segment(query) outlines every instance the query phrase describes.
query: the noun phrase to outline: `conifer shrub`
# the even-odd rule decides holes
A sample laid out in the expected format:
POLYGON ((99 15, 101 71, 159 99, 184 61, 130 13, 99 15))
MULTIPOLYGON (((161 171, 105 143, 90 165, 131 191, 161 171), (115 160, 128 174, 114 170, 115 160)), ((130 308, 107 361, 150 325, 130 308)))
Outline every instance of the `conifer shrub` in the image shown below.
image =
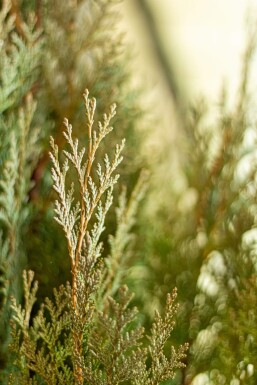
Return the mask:
MULTIPOLYGON (((127 67, 128 58, 121 34, 114 30, 118 19, 117 8, 118 1, 106 0, 53 1, 29 0, 2 0, 0 4, 0 245, 1 249, 0 262, 0 369, 5 367, 7 354, 6 350, 9 342, 10 296, 14 295, 18 302, 22 295, 22 272, 25 268, 34 270, 40 284, 37 295, 40 301, 47 295, 51 299, 53 286, 58 286, 70 278, 70 264, 67 251, 56 222, 52 221, 52 211, 54 196, 51 187, 51 176, 48 149, 49 136, 53 135, 60 149, 66 145, 61 131, 63 116, 73 121, 73 129, 79 140, 83 134, 80 125, 84 111, 81 96, 84 88, 90 88, 99 101, 97 115, 101 117, 108 105, 116 101, 119 106, 120 114, 113 117, 120 129, 113 133, 112 141, 119 141, 124 135, 130 145, 126 147, 131 149, 124 152, 122 178, 130 192, 140 172, 138 151, 139 137, 135 138, 135 131, 141 112, 137 102, 138 92, 130 87, 130 74, 127 67)), ((115 215, 111 208, 108 218, 108 227, 114 229, 115 215)), ((109 146, 108 137, 96 154, 100 158, 109 146)), ((108 253, 110 249, 106 248, 103 253, 108 253)))
MULTIPOLYGON (((225 92, 215 108, 216 120, 210 124, 208 103, 198 102, 185 114, 177 147, 177 163, 168 166, 172 174, 171 187, 149 221, 138 217, 138 211, 146 186, 146 173, 140 173, 140 140, 135 128, 142 111, 138 107, 138 93, 129 88, 130 76, 121 36, 114 28, 117 18, 115 0, 42 1, 38 0, 3 0, 0 4, 0 356, 0 384, 172 384, 191 385, 198 375, 204 375, 208 385, 255 385, 257 381, 256 306, 257 300, 256 247, 256 115, 248 94, 250 64, 256 45, 256 34, 251 35, 246 49, 240 86, 235 105, 229 108, 225 92), (120 171, 120 182, 126 182, 127 188, 120 188, 117 209, 112 204, 120 171), (140 273, 126 277, 132 259, 139 265, 140 273), (98 104, 85 92, 83 105, 81 94, 86 86, 96 97, 98 104), (144 308, 144 332, 136 305, 144 308), (51 140, 52 180, 49 163, 49 134, 55 138, 51 140), (140 244, 133 248, 135 224, 138 231, 140 244), (175 304, 176 290, 166 296, 174 286, 178 288, 180 307, 175 304), (163 316, 151 310, 157 306, 165 310, 163 316), (112 102, 117 100, 119 115, 113 106, 104 114, 112 102), (189 341, 190 349, 186 357, 184 341, 189 341), (62 131, 63 116, 67 116, 64 135, 62 131), (124 283, 136 290, 134 298, 124 283), (86 125, 80 125, 86 109, 86 125), (120 129, 111 131, 110 122, 120 129), (177 326, 169 339, 176 318, 177 326), (124 135, 128 144, 124 153, 124 135), (85 128, 88 133, 85 146, 85 128)), ((154 188, 158 188, 169 173, 162 174, 160 163, 164 161, 164 156, 155 163, 160 180, 154 188)), ((152 190, 151 207, 154 195, 152 190)))
MULTIPOLYGON (((66 118, 64 122, 65 127, 64 136, 67 146, 61 153, 53 138, 50 139, 51 151, 53 187, 57 195, 55 203, 55 220, 61 227, 65 236, 71 265, 71 282, 54 290, 54 300, 46 298, 36 313, 33 312, 38 286, 32 271, 23 272, 24 288, 24 301, 21 306, 13 296, 12 305, 13 315, 11 325, 12 342, 10 346, 14 359, 8 384, 96 384, 116 385, 125 383, 139 385, 156 385, 174 377, 176 369, 183 367, 183 360, 186 354, 187 344, 182 345, 177 348, 171 347, 168 357, 163 351, 174 327, 174 317, 177 311, 175 301, 177 296, 176 289, 168 295, 163 316, 156 312, 148 337, 137 319, 137 308, 129 306, 133 296, 126 287, 117 282, 116 263, 122 263, 122 251, 125 247, 130 235, 130 223, 133 223, 138 197, 136 193, 124 211, 124 193, 120 201, 116 234, 110 239, 112 252, 108 258, 103 258, 101 236, 104 230, 105 219, 113 200, 113 188, 120 176, 115 172, 122 159, 123 141, 115 146, 112 157, 107 153, 97 162, 96 153, 103 140, 113 131, 110 123, 116 112, 114 104, 96 126, 94 122, 96 102, 86 91, 84 95, 87 123, 87 143, 83 148, 73 135, 72 126, 66 118), (77 177, 69 178, 71 168, 75 169, 77 177), (126 222, 120 215, 127 211, 126 222), (116 260, 111 259, 116 255, 116 260)), ((136 189, 143 185, 142 179, 136 189)))
POLYGON ((224 88, 216 105, 212 106, 204 100, 198 101, 187 112, 184 125, 179 137, 176 165, 168 165, 173 175, 171 187, 161 204, 158 214, 159 225, 149 231, 145 262, 147 266, 148 295, 156 298, 152 301, 146 300, 148 311, 151 315, 152 303, 163 305, 163 301, 171 283, 178 288, 180 307, 177 316, 178 327, 174 336, 178 344, 184 340, 189 341, 190 349, 187 358, 187 364, 176 384, 187 385, 197 383, 196 377, 204 378, 204 383, 212 385, 253 384, 257 383, 256 358, 257 347, 256 324, 257 315, 256 310, 257 279, 256 270, 256 213, 256 104, 251 92, 251 64, 256 51, 256 27, 250 28, 242 64, 242 70, 239 80, 239 87, 232 104, 224 88))
POLYGON ((5 366, 9 333, 10 307, 10 294, 18 297, 22 290, 22 272, 26 263, 26 254, 23 247, 23 240, 31 214, 31 207, 28 202, 28 196, 31 189, 31 176, 39 158, 40 150, 40 133, 34 121, 36 106, 32 90, 34 83, 38 77, 40 64, 42 41, 40 33, 35 27, 35 19, 31 18, 23 27, 22 37, 15 28, 15 17, 10 14, 11 6, 10 2, 5 0, 1 3, 0 10, 0 113, 0 245, 1 249, 0 258, 1 291, 0 318, 0 368, 5 366))

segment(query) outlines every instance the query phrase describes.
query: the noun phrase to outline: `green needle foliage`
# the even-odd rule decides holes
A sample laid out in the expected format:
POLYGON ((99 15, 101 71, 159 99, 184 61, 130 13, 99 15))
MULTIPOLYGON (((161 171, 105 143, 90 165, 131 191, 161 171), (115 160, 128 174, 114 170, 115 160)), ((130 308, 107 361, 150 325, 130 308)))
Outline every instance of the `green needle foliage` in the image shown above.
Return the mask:
MULTIPOLYGON (((256 359, 256 260, 256 119, 255 107, 249 96, 249 74, 251 61, 256 48, 256 33, 252 33, 246 48, 240 85, 234 107, 229 108, 225 92, 214 112, 204 103, 199 103, 189 111, 184 131, 180 138, 180 146, 179 153, 180 169, 174 173, 174 188, 163 205, 164 209, 160 214, 163 220, 161 230, 150 233, 148 253, 152 256, 148 259, 149 283, 149 292, 160 299, 168 292, 171 283, 178 288, 181 306, 178 315, 178 327, 174 336, 178 344, 185 339, 191 344, 186 367, 182 372, 177 384, 189 385, 198 374, 204 374, 208 384, 255 384, 257 380, 256 359)), ((152 302, 147 301, 149 309, 152 302)))
MULTIPOLYGON (((5 366, 7 356, 6 349, 9 337, 10 296, 14 295, 18 301, 22 295, 22 271, 26 268, 33 269, 40 283, 38 297, 52 296, 52 288, 70 279, 71 268, 67 252, 56 223, 52 221, 52 203, 55 197, 51 190, 51 177, 48 150, 48 138, 51 133, 62 150, 66 145, 61 130, 63 115, 73 121, 73 129, 79 139, 83 136, 80 124, 84 111, 81 95, 87 86, 99 100, 97 118, 102 116, 108 105, 117 100, 120 111, 119 117, 113 116, 114 121, 119 125, 120 130, 113 134, 118 142, 125 135, 132 151, 124 151, 126 173, 122 171, 122 177, 130 193, 139 173, 139 140, 135 138, 135 131, 141 112, 137 105, 138 92, 130 88, 130 75, 127 69, 128 56, 125 51, 121 34, 113 30, 119 18, 117 11, 118 1, 109 0, 81 1, 2 0, 0 4, 0 228, 1 242, 0 265, 0 336, 0 368, 5 366)), ((114 229, 115 213, 110 213, 108 226, 114 229)), ((99 159, 106 151, 105 146, 109 146, 108 139, 98 152, 99 159)))
POLYGON ((1 274, 0 335, 0 368, 4 365, 6 358, 6 348, 8 343, 10 310, 10 294, 18 297, 21 292, 21 275, 26 263, 26 258, 22 246, 22 239, 30 214, 31 207, 28 201, 28 194, 31 188, 31 177, 39 156, 40 149, 39 142, 39 132, 33 120, 36 108, 31 91, 31 87, 37 76, 39 67, 41 44, 40 34, 35 29, 35 23, 32 18, 24 27, 24 35, 22 39, 15 29, 15 20, 10 14, 11 7, 9 1, 3 1, 0 11, 0 100, 0 214, 1 240, 0 267, 1 274))
MULTIPOLYGON (((25 245, 29 259, 29 267, 35 271, 40 281, 40 292, 51 296, 51 282, 61 283, 70 278, 69 273, 70 269, 69 262, 63 263, 63 256, 66 251, 58 236, 57 225, 51 221, 53 195, 50 188, 51 183, 48 150, 48 140, 49 134, 54 135, 56 142, 61 149, 65 146, 65 140, 62 134, 63 115, 73 122, 73 130, 80 141, 82 137, 81 122, 84 112, 81 96, 85 88, 89 88, 98 101, 97 118, 101 118, 109 104, 116 102, 119 107, 119 116, 113 116, 114 123, 119 125, 119 131, 112 133, 118 142, 125 136, 128 144, 124 154, 124 166, 120 165, 122 183, 126 184, 130 193, 138 177, 140 161, 140 137, 135 131, 142 113, 138 107, 138 92, 133 90, 130 84, 131 75, 128 70, 129 59, 126 48, 123 43, 122 34, 116 30, 116 25, 119 20, 118 5, 119 1, 108 0, 86 1, 55 1, 33 2, 21 1, 19 9, 21 16, 25 17, 29 3, 38 20, 37 27, 41 29, 44 41, 40 71, 35 88, 38 98, 38 110, 37 119, 39 126, 43 128, 43 147, 39 161, 33 171, 33 179, 34 185, 30 195, 34 210, 34 215, 30 228, 33 238, 25 245), (43 256, 41 250, 48 250, 43 256), (56 255, 53 261, 53 249, 56 255)), ((104 147, 108 145, 108 137, 98 152, 100 158, 106 151, 104 147)), ((114 229, 115 216, 113 212, 107 220, 114 229)))
MULTIPOLYGON (((89 384, 116 385, 124 383, 138 385, 156 385, 174 377, 176 369, 184 366, 183 361, 187 348, 187 343, 176 350, 172 347, 168 358, 163 351, 174 327, 174 316, 178 310, 174 302, 177 295, 175 290, 167 298, 164 316, 156 313, 147 343, 144 338, 144 331, 136 319, 137 309, 129 306, 133 297, 126 286, 122 286, 118 290, 116 299, 106 295, 101 286, 108 280, 109 292, 116 291, 109 288, 114 284, 112 278, 116 272, 112 270, 111 260, 106 265, 102 257, 102 247, 101 236, 104 230, 105 218, 113 200, 113 188, 120 176, 115 172, 122 159, 121 153, 124 146, 124 141, 116 145, 111 159, 107 153, 96 164, 96 153, 102 141, 112 130, 110 123, 115 114, 115 105, 112 105, 96 128, 94 122, 96 103, 95 99, 90 99, 87 90, 84 95, 87 122, 88 142, 86 147, 79 148, 79 140, 73 138, 72 127, 66 118, 64 134, 68 147, 59 154, 59 148, 51 137, 51 151, 53 187, 58 196, 55 205, 55 219, 62 228, 66 238, 72 273, 71 283, 54 290, 54 300, 46 299, 34 317, 32 311, 35 302, 38 283, 33 282, 33 272, 24 273, 24 306, 18 305, 17 300, 13 299, 12 343, 11 348, 15 356, 15 364, 18 369, 13 371, 9 379, 9 384, 89 384), (70 167, 77 171, 73 183, 68 182, 70 167)), ((125 225, 127 219, 121 219, 120 225, 126 240, 130 231, 130 225, 125 225)), ((126 210, 134 212, 136 205, 131 203, 126 210)), ((113 246, 115 238, 110 238, 113 246)), ((122 204, 119 212, 125 209, 122 204)), ((126 244, 120 246, 125 249, 126 244)))
MULTIPOLYGON (((0 384, 139 384, 192 384, 196 376, 204 373, 208 385, 255 385, 257 381, 256 307, 257 302, 256 239, 257 230, 256 181, 256 116, 248 92, 250 63, 256 46, 256 36, 252 35, 246 48, 240 87, 234 107, 229 109, 225 92, 213 114, 205 103, 199 102, 185 114, 183 131, 178 139, 176 165, 167 165, 173 174, 173 183, 161 203, 159 212, 151 195, 152 219, 145 221, 138 214, 147 183, 147 173, 140 173, 140 138, 135 131, 142 113, 138 107, 138 93, 131 90, 126 51, 116 25, 119 18, 117 0, 43 0, 2 0, 0 4, 0 384), (135 303, 142 305, 150 316, 142 317, 134 307, 135 303), (87 142, 83 148, 85 132, 80 123, 86 111, 87 142), (83 105, 81 95, 85 88, 91 89, 99 104, 85 92, 83 105), (178 287, 180 308, 174 304, 177 295, 175 289, 170 295, 171 287, 178 287), (128 189, 117 186, 119 172, 128 189), (115 194, 119 195, 116 212, 112 204, 115 194), (185 359, 185 341, 190 341, 190 350, 185 359), (134 298, 124 283, 137 290, 134 298), (135 244, 134 226, 139 234, 139 242, 135 244), (62 129, 63 115, 67 117, 63 136, 62 129), (135 261, 135 268, 129 276, 131 261, 135 261), (49 159, 49 134, 51 138, 51 163, 49 159), (163 316, 152 310, 165 308, 163 316), (178 322, 170 340, 175 318, 178 322), (114 101, 118 103, 119 111, 117 115, 114 101), (140 322, 143 318, 146 322, 143 329, 140 322), (124 148, 123 136, 129 145, 124 148), (142 275, 149 280, 142 284, 142 275), (112 131, 111 124, 120 128, 112 131)), ((156 161, 160 178, 157 188, 167 180, 167 174, 162 175, 160 163, 156 161)))

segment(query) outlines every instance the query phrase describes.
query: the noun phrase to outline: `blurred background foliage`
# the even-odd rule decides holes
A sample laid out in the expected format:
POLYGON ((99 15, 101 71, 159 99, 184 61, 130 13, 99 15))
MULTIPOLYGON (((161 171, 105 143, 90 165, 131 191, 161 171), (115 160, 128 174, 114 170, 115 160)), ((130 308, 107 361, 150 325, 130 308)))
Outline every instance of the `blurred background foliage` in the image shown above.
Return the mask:
MULTIPOLYGON (((97 100, 99 117, 113 101, 118 104, 118 113, 114 120, 116 138, 113 143, 125 136, 127 141, 125 159, 121 167, 121 180, 130 194, 143 167, 150 170, 148 190, 133 227, 137 237, 129 242, 129 257, 119 269, 127 272, 124 279, 136 293, 135 302, 145 309, 145 327, 149 326, 155 308, 163 308, 167 292, 177 286, 180 305, 176 328, 173 334, 173 344, 190 343, 187 365, 170 384, 193 385, 227 385, 256 384, 257 380, 257 309, 256 241, 257 237, 256 174, 256 109, 251 91, 251 69, 253 65, 256 43, 256 25, 249 23, 241 70, 237 77, 237 90, 232 99, 228 90, 224 85, 215 104, 203 98, 192 98, 192 91, 183 78, 174 46, 171 50, 161 31, 157 1, 136 0, 124 2, 105 0, 71 0, 67 1, 14 0, 1 2, 0 109, 1 161, 1 227, 2 235, 0 265, 0 302, 2 309, 0 335, 2 368, 6 365, 6 345, 8 341, 9 295, 20 296, 19 272, 25 267, 33 269, 40 284, 40 297, 51 296, 52 288, 69 279, 70 268, 63 236, 53 220, 53 196, 49 171, 48 146, 49 134, 53 135, 60 147, 64 146, 62 134, 62 121, 66 116, 73 125, 77 137, 83 138, 85 134, 82 99, 82 93, 86 87, 97 100), (138 41, 140 50, 141 64, 133 59, 138 41), (5 205, 7 191, 11 190, 9 206, 5 205), (130 42, 124 32, 133 29, 130 42)), ((115 233, 115 216, 113 211, 107 224, 108 234, 115 233)), ((105 253, 110 252, 106 233, 105 253)))

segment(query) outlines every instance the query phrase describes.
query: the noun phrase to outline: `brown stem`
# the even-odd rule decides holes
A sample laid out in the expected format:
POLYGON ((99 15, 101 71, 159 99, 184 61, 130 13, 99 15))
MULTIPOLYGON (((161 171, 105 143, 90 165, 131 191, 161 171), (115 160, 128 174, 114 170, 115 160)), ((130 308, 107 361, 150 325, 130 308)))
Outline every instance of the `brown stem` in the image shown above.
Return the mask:
MULTIPOLYGON (((94 157, 92 153, 92 134, 93 118, 89 116, 88 131, 89 142, 88 155, 88 162, 86 172, 85 180, 81 188, 81 208, 80 231, 79 238, 74 260, 72 260, 72 301, 74 312, 74 317, 81 318, 81 310, 78 305, 77 298, 77 283, 79 264, 83 242, 85 236, 86 230, 88 223, 86 216, 86 210, 85 203, 83 197, 84 193, 87 189, 88 179, 90 175, 94 157)), ((79 359, 79 361, 82 359, 83 351, 83 333, 74 331, 73 336, 74 349, 74 353, 79 359)), ((75 385, 83 385, 83 372, 79 362, 75 359, 74 369, 75 385)))
MULTIPOLYGON (((83 333, 80 331, 74 330, 74 326, 73 328, 73 333, 74 353, 74 357, 75 357, 73 370, 75 381, 75 385, 83 385, 84 381, 83 374, 83 370, 80 363, 83 356, 83 333)), ((73 303, 73 307, 75 312, 74 317, 78 316, 77 315, 77 297, 76 293, 77 289, 76 276, 74 280, 73 278, 72 298, 73 302, 75 299, 75 303, 73 303)))

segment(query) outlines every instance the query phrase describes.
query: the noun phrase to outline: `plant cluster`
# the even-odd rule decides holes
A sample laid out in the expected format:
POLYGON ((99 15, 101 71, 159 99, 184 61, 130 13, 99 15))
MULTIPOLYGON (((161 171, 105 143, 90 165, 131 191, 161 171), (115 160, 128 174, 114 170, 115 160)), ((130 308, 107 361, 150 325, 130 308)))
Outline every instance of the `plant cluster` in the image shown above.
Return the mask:
POLYGON ((162 303, 162 298, 168 290, 171 281, 178 289, 181 306, 178 315, 178 329, 175 337, 178 343, 184 340, 189 341, 190 347, 186 365, 178 382, 184 385, 191 384, 197 375, 203 375, 207 384, 255 384, 257 376, 256 365, 255 353, 256 349, 255 312, 256 292, 256 117, 249 91, 251 62, 256 48, 256 33, 251 31, 245 51, 241 79, 234 106, 229 107, 228 98, 225 91, 214 110, 203 101, 192 107, 188 114, 180 140, 179 154, 180 166, 175 168, 173 189, 159 212, 161 230, 150 232, 148 251, 151 257, 146 259, 149 275, 149 295, 154 295, 162 303))
MULTIPOLYGON (((113 159, 106 155, 95 165, 96 153, 102 141, 112 130, 110 122, 115 113, 115 105, 111 106, 109 113, 103 115, 103 121, 98 121, 98 128, 93 127, 96 104, 95 99, 90 99, 87 90, 84 95, 87 120, 88 146, 80 149, 78 140, 73 138, 71 124, 65 119, 66 129, 63 133, 69 147, 59 154, 58 147, 51 137, 52 178, 58 197, 55 203, 55 219, 61 226, 64 232, 71 262, 72 276, 71 283, 54 291, 54 300, 46 299, 34 317, 32 313, 38 287, 37 281, 33 283, 33 272, 24 273, 24 288, 25 300, 23 308, 14 298, 12 307, 14 312, 12 324, 12 350, 15 354, 17 370, 13 370, 8 384, 99 384, 113 385, 125 383, 141 385, 145 384, 156 385, 174 377, 176 368, 182 368, 188 344, 182 345, 176 350, 172 347, 169 357, 165 356, 164 349, 174 327, 174 317, 178 307, 174 304, 177 294, 175 289, 167 298, 164 316, 156 312, 147 343, 144 339, 144 329, 136 322, 137 309, 129 306, 133 296, 125 285, 117 289, 112 278, 115 272, 110 267, 113 262, 102 258, 102 248, 101 235, 104 229, 105 217, 112 203, 112 194, 113 188, 119 177, 115 172, 122 159, 121 153, 125 141, 115 147, 113 159), (69 167, 74 167, 77 174, 76 183, 67 187, 69 167), (105 296, 107 288, 112 295, 105 296), (76 187, 79 191, 76 197, 76 187)), ((124 232, 124 221, 117 223, 122 227, 124 232)), ((115 244, 113 237, 110 241, 115 244)))
POLYGON ((142 139, 136 130, 142 111, 139 107, 138 91, 131 90, 130 77, 122 36, 115 27, 119 18, 117 0, 56 0, 2 0, 0 7, 0 384, 61 384, 152 385, 156 384, 183 385, 195 384, 200 375, 208 385, 254 385, 257 381, 256 306, 257 302, 256 227, 256 114, 249 93, 250 66, 256 46, 256 33, 251 33, 245 53, 240 86, 234 107, 229 107, 225 90, 214 112, 202 101, 183 112, 176 146, 176 162, 168 165, 163 176, 164 150, 160 161, 149 162, 156 177, 151 180, 148 197, 151 209, 146 219, 138 213, 148 181, 147 172, 141 172, 140 147, 142 139), (89 97, 88 90, 84 94, 84 108, 81 95, 86 87, 97 99, 89 97), (145 315, 141 317, 135 306, 144 307, 145 315), (157 189, 163 194, 161 203, 155 195, 157 189), (173 287, 177 287, 180 307, 175 304, 177 292, 173 287), (118 205, 115 211, 112 204, 117 195, 118 205), (128 187, 119 189, 118 179, 128 187), (114 100, 120 108, 117 115, 114 100), (85 113, 86 123, 80 124, 85 113), (111 124, 120 128, 113 131, 111 124), (124 136, 128 144, 124 149, 124 136), (49 135, 51 150, 49 158, 49 135))
MULTIPOLYGON (((122 172, 123 183, 127 180, 129 192, 139 173, 137 150, 140 142, 134 138, 138 119, 141 114, 136 102, 138 93, 129 86, 130 75, 126 65, 127 57, 123 51, 123 40, 120 33, 113 33, 112 29, 118 18, 116 1, 109 0, 56 2, 36 0, 3 0, 0 5, 0 210, 1 253, 0 258, 0 305, 2 310, 0 322, 0 368, 6 367, 7 349, 9 339, 10 299, 11 294, 19 301, 22 296, 22 272, 25 268, 34 270, 40 283, 38 295, 40 301, 47 295, 51 297, 54 285, 59 285, 70 279, 70 265, 67 250, 59 232, 57 224, 52 221, 52 204, 54 196, 51 190, 51 180, 48 150, 49 135, 53 134, 60 149, 66 145, 61 130, 63 115, 73 121, 73 128, 77 137, 81 138, 80 122, 84 111, 81 96, 85 87, 89 88, 99 100, 97 115, 101 116, 108 105, 116 101, 119 105, 120 115, 114 117, 121 130, 113 134, 118 142, 124 135, 131 144, 131 152, 124 151, 127 172, 122 172)), ((115 214, 110 212, 108 227, 114 229, 115 214)), ((108 145, 108 139, 102 147, 100 157, 105 153, 108 145)))

